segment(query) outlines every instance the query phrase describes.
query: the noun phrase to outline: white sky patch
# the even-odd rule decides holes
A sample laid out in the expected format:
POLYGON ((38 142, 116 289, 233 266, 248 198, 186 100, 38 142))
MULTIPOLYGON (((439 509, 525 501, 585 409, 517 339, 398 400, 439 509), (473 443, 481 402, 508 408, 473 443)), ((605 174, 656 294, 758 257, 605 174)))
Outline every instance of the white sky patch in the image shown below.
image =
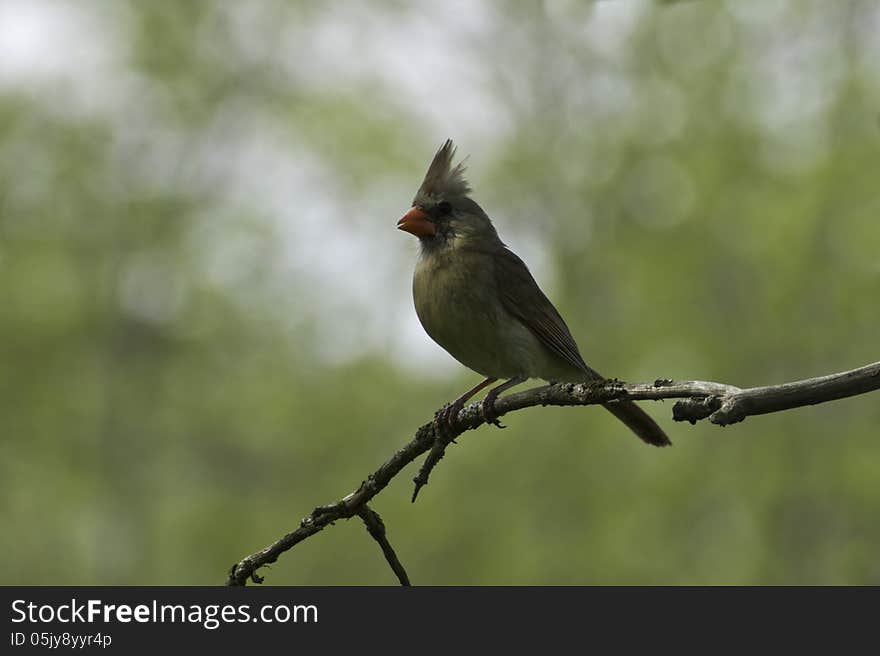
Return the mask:
MULTIPOLYGON (((842 36, 839 32, 827 29, 825 12, 840 9, 828 5, 816 7, 806 19, 795 23, 757 22, 753 13, 735 14, 749 26, 745 33, 746 43, 727 92, 726 109, 733 118, 758 129, 762 136, 762 163, 773 173, 797 175, 806 172, 823 162, 831 147, 828 131, 828 115, 847 73, 842 36)), ((770 3, 761 10, 755 5, 753 11, 766 11, 785 4, 770 3)))
POLYGON ((605 0, 593 3, 591 19, 585 29, 585 35, 588 42, 595 51, 608 59, 618 61, 622 58, 626 59, 628 51, 628 43, 642 15, 650 5, 649 0, 635 0, 623 1, 605 0))
POLYGON ((512 127, 512 120, 506 108, 493 92, 488 70, 479 56, 479 45, 485 43, 491 35, 491 17, 487 3, 459 0, 452 2, 419 4, 417 10, 378 12, 373 4, 328 5, 330 9, 315 26, 308 29, 310 40, 304 43, 299 32, 289 61, 305 62, 306 74, 313 82, 334 85, 346 80, 353 81, 376 77, 382 81, 391 102, 404 107, 421 118, 434 140, 441 140, 451 136, 475 149, 487 146, 505 135, 512 127), (317 57, 322 65, 312 67, 313 57, 317 57))
POLYGON ((98 111, 120 95, 112 82, 122 71, 117 39, 122 37, 119 30, 123 22, 115 19, 123 8, 122 3, 102 3, 99 8, 86 2, 76 3, 51 2, 47 0, 4 0, 0 5, 0 87, 38 96, 46 100, 44 104, 47 109, 62 113, 80 112, 88 114, 98 111))
POLYGON ((101 59, 101 48, 82 39, 82 13, 69 6, 28 0, 7 0, 0 5, 0 78, 5 83, 27 84, 32 78, 66 74, 69 69, 69 60, 71 56, 90 60, 101 59), (46 48, 48 42, 56 45, 55 49, 46 48))

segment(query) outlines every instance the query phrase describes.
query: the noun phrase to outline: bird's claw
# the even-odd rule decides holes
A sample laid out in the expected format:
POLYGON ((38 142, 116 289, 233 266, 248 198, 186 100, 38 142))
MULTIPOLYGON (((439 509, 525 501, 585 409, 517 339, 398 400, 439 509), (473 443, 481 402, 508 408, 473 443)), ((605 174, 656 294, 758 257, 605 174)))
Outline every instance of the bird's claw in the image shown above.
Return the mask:
POLYGON ((486 424, 494 425, 501 429, 507 428, 499 420, 499 418, 495 411, 495 398, 491 398, 487 396, 481 405, 481 414, 486 424))
POLYGON ((463 407, 463 403, 456 401, 451 403, 446 404, 435 413, 435 421, 440 428, 452 429, 455 421, 456 421, 459 413, 463 407))

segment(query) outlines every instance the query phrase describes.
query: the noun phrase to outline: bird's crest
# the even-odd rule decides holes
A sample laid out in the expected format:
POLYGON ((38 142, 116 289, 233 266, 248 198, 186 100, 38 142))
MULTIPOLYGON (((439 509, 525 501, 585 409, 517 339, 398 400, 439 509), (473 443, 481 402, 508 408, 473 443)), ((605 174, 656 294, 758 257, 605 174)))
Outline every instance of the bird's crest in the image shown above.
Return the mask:
POLYGON ((442 197, 454 197, 467 196, 471 189, 464 177, 465 166, 463 161, 453 167, 452 162, 456 152, 456 148, 451 139, 447 139, 433 158, 417 196, 442 197))

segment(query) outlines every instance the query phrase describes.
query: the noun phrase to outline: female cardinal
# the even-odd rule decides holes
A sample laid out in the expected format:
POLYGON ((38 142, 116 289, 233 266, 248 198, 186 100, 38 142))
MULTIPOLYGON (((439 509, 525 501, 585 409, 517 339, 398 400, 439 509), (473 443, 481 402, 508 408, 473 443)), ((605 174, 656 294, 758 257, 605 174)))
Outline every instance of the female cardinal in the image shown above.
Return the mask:
MULTIPOLYGON (((582 382, 604 378, 585 363, 565 322, 535 281, 523 261, 503 244, 485 211, 471 198, 462 163, 452 167, 456 147, 448 139, 436 154, 408 212, 398 222, 398 228, 419 237, 421 249, 413 280, 413 296, 418 317, 429 336, 461 363, 487 378, 438 412, 438 421, 451 423, 469 398, 498 379, 507 380, 489 391, 480 408, 486 421, 498 424, 494 406, 498 394, 532 377, 551 381, 582 382)), ((672 444, 661 428, 632 401, 616 401, 603 405, 644 441, 657 447, 672 444)))

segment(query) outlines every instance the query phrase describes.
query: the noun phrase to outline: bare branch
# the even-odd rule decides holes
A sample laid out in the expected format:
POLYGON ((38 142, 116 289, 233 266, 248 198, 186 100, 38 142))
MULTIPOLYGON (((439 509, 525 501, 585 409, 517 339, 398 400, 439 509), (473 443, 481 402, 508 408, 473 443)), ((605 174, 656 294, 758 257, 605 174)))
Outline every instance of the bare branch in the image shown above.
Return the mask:
POLYGON ((729 393, 716 396, 701 412, 696 412, 696 398, 678 402, 674 408, 674 418, 678 421, 686 420, 692 423, 707 416, 712 423, 723 426, 739 422, 750 416, 771 413, 809 405, 813 405, 861 394, 880 389, 880 363, 874 363, 855 370, 783 384, 739 390, 732 389, 729 393))
MULTIPOLYGON (((625 399, 634 401, 680 399, 673 408, 673 420, 694 422, 707 418, 712 423, 723 426, 739 422, 749 416, 781 411, 857 395, 880 389, 880 361, 851 371, 771 386, 743 389, 725 384, 702 381, 675 382, 668 379, 659 379, 652 383, 629 384, 615 380, 608 380, 577 384, 556 384, 534 388, 499 398, 494 406, 498 416, 528 407, 553 405, 566 406, 601 404, 625 399)), ((442 457, 446 446, 465 431, 476 428, 484 423, 479 403, 473 403, 461 410, 450 428, 440 431, 433 420, 420 427, 413 438, 372 474, 353 492, 337 502, 315 508, 310 515, 301 521, 300 526, 264 549, 245 558, 230 569, 227 585, 245 585, 249 578, 258 584, 263 579, 255 573, 259 568, 276 561, 280 555, 339 519, 375 514, 367 505, 403 468, 425 452, 434 449, 432 466, 442 457)), ((427 483, 427 473, 416 478, 417 489, 427 483)), ((382 546, 393 569, 394 565, 382 546)), ((430 472, 427 462, 424 471, 430 472)))
POLYGON ((359 513, 369 533, 380 546, 387 561, 400 582, 401 586, 411 586, 408 576, 391 545, 387 538, 384 523, 378 513, 367 505, 363 505, 359 513))
POLYGON ((444 456, 446 448, 450 443, 454 442, 454 438, 458 433, 451 432, 448 427, 444 424, 438 432, 433 444, 418 473, 413 479, 414 489, 410 502, 415 503, 419 492, 428 482, 429 475, 444 456))
POLYGON ((280 555, 337 520, 350 518, 359 513, 361 507, 366 504, 377 494, 408 464, 431 447, 436 436, 435 425, 431 422, 419 428, 414 438, 395 453, 392 457, 365 480, 356 490, 339 501, 315 508, 312 513, 301 521, 299 527, 262 550, 248 556, 231 568, 227 581, 227 585, 245 585, 249 578, 258 583, 263 580, 258 577, 254 578, 255 573, 260 567, 275 562, 280 555))

